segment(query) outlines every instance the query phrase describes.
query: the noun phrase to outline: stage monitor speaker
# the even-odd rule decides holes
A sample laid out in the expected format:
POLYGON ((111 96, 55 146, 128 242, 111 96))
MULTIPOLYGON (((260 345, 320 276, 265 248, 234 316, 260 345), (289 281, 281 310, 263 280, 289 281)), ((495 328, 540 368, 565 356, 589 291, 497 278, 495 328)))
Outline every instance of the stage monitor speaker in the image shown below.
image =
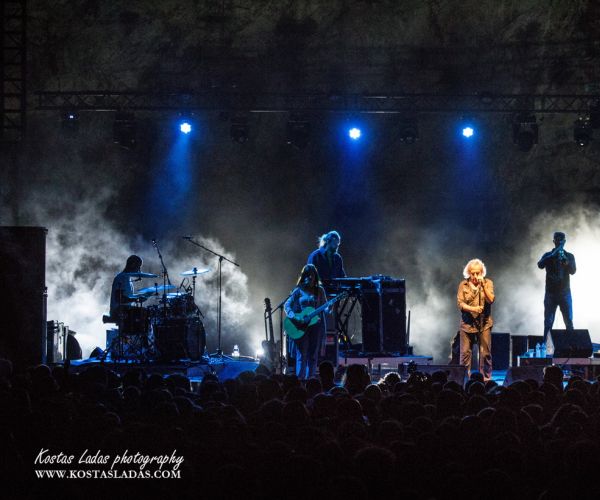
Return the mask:
POLYGON ((417 364, 416 371, 430 375, 437 371, 441 371, 445 372, 448 376, 448 381, 452 381, 456 382, 462 386, 464 385, 467 375, 467 370, 465 366, 461 365, 423 365, 417 364))
POLYGON ((557 358, 588 358, 592 356, 593 348, 589 332, 587 329, 577 329, 570 331, 562 329, 553 329, 548 336, 547 341, 547 352, 557 358))
POLYGON ((27 227, 5 226, 0 228, 0 288, 2 295, 0 302, 0 316, 2 323, 0 330, 0 356, 8 358, 20 368, 47 362, 45 261, 47 229, 42 227, 27 227))
POLYGON ((406 299, 405 280, 381 280, 381 296, 377 288, 363 288, 361 302, 363 351, 368 352, 382 352, 406 354, 407 350, 406 327, 406 299))
POLYGON ((82 360, 82 350, 78 341, 75 336, 75 332, 68 331, 70 332, 66 335, 65 359, 70 360, 82 360))
POLYGON ((543 381, 543 372, 544 366, 516 366, 510 367, 507 373, 504 381, 502 386, 507 386, 511 384, 516 381, 523 380, 533 379, 541 385, 543 381))
POLYGON ((493 367, 494 370, 507 370, 510 364, 510 333, 492 332, 492 336, 491 351, 493 367))
POLYGON ((527 351, 528 337, 524 335, 511 335, 511 352, 512 356, 511 361, 511 366, 518 366, 518 358, 524 355, 527 351))

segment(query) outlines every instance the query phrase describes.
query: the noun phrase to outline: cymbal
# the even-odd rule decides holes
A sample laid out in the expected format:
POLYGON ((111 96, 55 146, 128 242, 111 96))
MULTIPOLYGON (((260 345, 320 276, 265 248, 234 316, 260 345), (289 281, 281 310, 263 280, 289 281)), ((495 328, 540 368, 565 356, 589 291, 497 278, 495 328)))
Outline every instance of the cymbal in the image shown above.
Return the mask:
POLYGON ((167 299, 171 299, 181 297, 186 295, 190 295, 186 292, 171 292, 166 295, 167 299))
POLYGON ((126 296, 130 299, 131 299, 139 301, 144 301, 148 299, 148 297, 152 294, 144 293, 136 293, 126 296))
POLYGON ((158 275, 150 273, 140 272, 134 272, 130 273, 123 273, 124 275, 129 277, 132 278, 154 278, 158 277, 158 275))
POLYGON ((149 287, 138 290, 137 294, 159 294, 169 290, 171 290, 177 288, 173 285, 155 285, 157 286, 149 287))
POLYGON ((181 276, 195 276, 206 273, 211 271, 211 269, 209 268, 193 268, 193 269, 180 273, 181 276))

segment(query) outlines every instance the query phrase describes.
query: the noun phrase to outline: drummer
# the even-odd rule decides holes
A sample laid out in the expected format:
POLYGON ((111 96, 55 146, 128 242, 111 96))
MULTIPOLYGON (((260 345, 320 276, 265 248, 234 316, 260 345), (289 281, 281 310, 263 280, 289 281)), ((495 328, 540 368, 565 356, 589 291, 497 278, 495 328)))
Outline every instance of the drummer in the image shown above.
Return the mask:
POLYGON ((118 319, 121 306, 126 306, 137 300, 134 296, 134 290, 131 273, 140 273, 143 262, 141 257, 136 255, 132 255, 127 258, 125 267, 122 272, 118 273, 113 280, 110 301, 110 317, 116 320, 118 319))

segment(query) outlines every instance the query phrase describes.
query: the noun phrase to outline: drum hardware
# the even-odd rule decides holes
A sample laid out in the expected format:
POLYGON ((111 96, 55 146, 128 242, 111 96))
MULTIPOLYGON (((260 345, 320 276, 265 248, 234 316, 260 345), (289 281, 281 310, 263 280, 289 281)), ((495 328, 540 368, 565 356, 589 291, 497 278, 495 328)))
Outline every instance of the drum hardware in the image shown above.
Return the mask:
POLYGON ((195 241, 189 236, 184 236, 183 238, 192 244, 218 257, 218 283, 219 293, 217 313, 217 349, 215 353, 210 355, 213 357, 224 358, 222 351, 221 346, 222 309, 222 263, 224 259, 235 266, 240 267, 237 263, 216 252, 213 251, 195 241))
POLYGON ((209 272, 212 270, 209 268, 198 268, 194 267, 193 269, 180 273, 180 276, 184 276, 185 277, 190 276, 195 277, 201 274, 204 274, 209 272))
POLYGON ((177 288, 171 284, 160 285, 156 284, 152 287, 149 287, 141 289, 136 292, 135 296, 139 296, 141 295, 148 296, 164 294, 168 290, 173 290, 177 288))
POLYGON ((123 275, 127 276, 130 278, 135 278, 139 279, 146 278, 155 278, 159 276, 157 275, 152 273, 138 272, 133 272, 131 273, 123 273, 123 275))

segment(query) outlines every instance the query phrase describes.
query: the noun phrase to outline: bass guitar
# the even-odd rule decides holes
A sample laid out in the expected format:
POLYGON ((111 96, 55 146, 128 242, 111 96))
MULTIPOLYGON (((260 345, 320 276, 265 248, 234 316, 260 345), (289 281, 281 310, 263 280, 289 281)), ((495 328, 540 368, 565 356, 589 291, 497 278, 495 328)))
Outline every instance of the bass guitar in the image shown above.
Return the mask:
POLYGON ((319 315, 326 309, 338 301, 348 296, 350 294, 344 291, 317 308, 309 307, 303 308, 301 312, 294 314, 294 318, 286 317, 284 321, 284 328, 288 337, 294 340, 297 340, 303 337, 307 329, 320 321, 319 315))

